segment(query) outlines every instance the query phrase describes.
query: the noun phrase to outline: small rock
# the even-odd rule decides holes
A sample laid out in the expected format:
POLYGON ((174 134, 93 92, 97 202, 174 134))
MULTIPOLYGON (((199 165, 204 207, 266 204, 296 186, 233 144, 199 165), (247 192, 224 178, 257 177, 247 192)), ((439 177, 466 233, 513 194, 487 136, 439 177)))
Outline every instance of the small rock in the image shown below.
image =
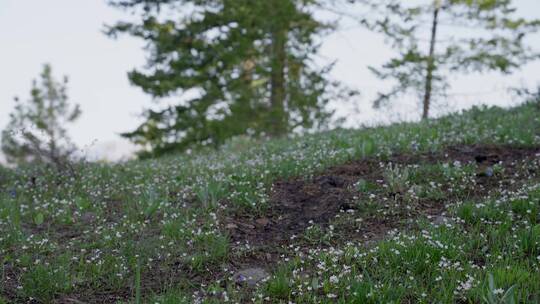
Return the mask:
POLYGON ((236 225, 236 224, 230 223, 226 225, 226 229, 235 229, 239 227, 236 225))
POLYGON ((457 150, 463 153, 474 153, 475 151, 476 150, 472 147, 468 146, 460 146, 462 147, 458 147, 457 150))
POLYGON ((81 215, 81 221, 87 224, 89 224, 95 222, 97 218, 97 215, 93 212, 86 212, 81 215))
POLYGON ((255 221, 257 225, 258 225, 263 227, 268 225, 270 221, 266 218, 260 218, 255 221))
POLYGON ((338 176, 322 176, 318 178, 317 177, 316 182, 318 182, 321 187, 326 188, 340 188, 344 187, 345 183, 344 179, 338 176))
POLYGON ((237 223, 240 225, 245 228, 250 229, 254 229, 255 227, 255 226, 250 224, 244 223, 237 223))
POLYGON ((249 287, 254 287, 256 284, 270 276, 264 269, 260 268, 247 268, 249 269, 244 269, 237 272, 233 277, 233 279, 236 283, 248 286, 249 287))
POLYGON ((494 171, 492 167, 490 166, 483 166, 479 167, 477 172, 477 176, 482 177, 491 177, 494 175, 494 171))
POLYGON ((452 219, 442 215, 435 217, 432 222, 435 225, 444 225, 452 222, 452 219))

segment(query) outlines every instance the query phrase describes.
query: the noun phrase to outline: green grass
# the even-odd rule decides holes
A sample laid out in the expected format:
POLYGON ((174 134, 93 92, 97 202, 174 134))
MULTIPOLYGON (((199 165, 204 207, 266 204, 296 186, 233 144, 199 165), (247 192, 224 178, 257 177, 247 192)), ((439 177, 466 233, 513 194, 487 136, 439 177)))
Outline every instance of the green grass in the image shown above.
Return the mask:
MULTIPOLYGON (((198 299, 211 303, 221 303, 225 299, 244 302, 347 303, 441 303, 496 301, 508 291, 517 302, 536 303, 539 298, 540 192, 537 179, 523 177, 519 191, 507 193, 500 189, 493 198, 487 197, 482 201, 467 201, 470 177, 476 172, 472 165, 435 164, 418 166, 389 167, 384 177, 386 187, 360 179, 355 186, 357 191, 376 196, 372 201, 358 200, 358 216, 379 216, 378 195, 387 192, 406 192, 409 188, 415 195, 406 202, 413 205, 424 200, 445 200, 449 185, 462 201, 451 207, 452 224, 436 226, 418 218, 417 229, 407 229, 368 248, 361 242, 336 243, 326 227, 312 227, 298 238, 298 248, 284 248, 271 278, 256 288, 246 289, 232 282, 230 270, 235 260, 249 252, 230 242, 230 237, 222 226, 223 220, 236 214, 256 217, 268 212, 269 191, 273 181, 295 177, 309 178, 331 166, 366 157, 378 157, 383 160, 392 153, 418 153, 441 150, 450 145, 475 144, 506 144, 524 146, 540 146, 540 113, 534 105, 524 105, 508 110, 497 108, 477 109, 427 122, 395 124, 387 127, 356 130, 339 130, 293 138, 263 141, 240 139, 241 146, 233 141, 218 151, 196 151, 189 155, 177 155, 159 159, 114 164, 76 163, 77 176, 59 176, 51 169, 39 166, 0 171, 0 271, 0 302, 27 302, 30 298, 46 303, 65 298, 88 299, 100 294, 120 295, 124 302, 133 302, 164 303, 194 302, 198 299), (440 184, 446 187, 434 187, 430 183, 440 184)), ((337 225, 347 226, 347 216, 337 225)))
MULTIPOLYGON (((461 300, 467 303, 476 303, 489 296, 488 277, 493 276, 497 292, 495 298, 503 296, 499 289, 505 291, 513 286, 513 297, 517 303, 537 303, 540 298, 540 279, 538 275, 540 268, 540 223, 531 221, 530 212, 516 213, 512 211, 515 201, 526 195, 531 202, 530 209, 540 207, 540 184, 534 186, 526 186, 505 198, 487 201, 482 204, 465 203, 457 207, 453 214, 458 224, 435 226, 426 223, 418 232, 404 231, 368 249, 360 244, 349 244, 341 248, 326 248, 313 250, 306 256, 296 256, 291 264, 290 286, 294 286, 288 299, 296 303, 332 302, 337 298, 344 303, 451 303, 461 300), (313 287, 313 281, 318 281, 317 288, 313 287)), ((287 275, 280 273, 271 282, 287 275)), ((266 294, 273 298, 273 291, 267 290, 266 294)))

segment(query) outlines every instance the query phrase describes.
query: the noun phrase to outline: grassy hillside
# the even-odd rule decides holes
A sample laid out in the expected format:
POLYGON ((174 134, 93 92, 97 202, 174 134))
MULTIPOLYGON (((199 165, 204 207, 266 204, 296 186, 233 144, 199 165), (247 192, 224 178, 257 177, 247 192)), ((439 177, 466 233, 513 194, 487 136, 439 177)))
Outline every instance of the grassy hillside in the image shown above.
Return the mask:
POLYGON ((432 303, 479 303, 540 302, 540 111, 532 103, 508 110, 496 108, 478 109, 428 122, 396 124, 388 127, 358 130, 340 130, 297 138, 258 142, 240 138, 217 152, 206 152, 121 164, 75 164, 73 174, 58 175, 44 166, 0 172, 0 303, 137 303, 221 303, 226 301, 248 303, 432 303), (245 271, 254 268, 254 278, 248 278, 245 271))

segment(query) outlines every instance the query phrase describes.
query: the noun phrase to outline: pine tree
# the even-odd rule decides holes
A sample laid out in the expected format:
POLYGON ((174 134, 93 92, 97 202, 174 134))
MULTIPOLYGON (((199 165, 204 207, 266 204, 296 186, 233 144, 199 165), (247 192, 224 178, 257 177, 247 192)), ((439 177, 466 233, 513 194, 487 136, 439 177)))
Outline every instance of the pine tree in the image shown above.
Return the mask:
POLYGON ((512 5, 512 0, 430 0, 424 5, 407 5, 406 1, 394 0, 356 0, 370 8, 370 13, 360 21, 370 29, 383 33, 392 46, 400 53, 379 68, 371 67, 375 75, 381 79, 393 79, 397 84, 388 92, 381 92, 374 103, 376 107, 380 106, 404 93, 415 92, 422 101, 423 109, 422 118, 428 118, 433 99, 444 94, 449 85, 448 74, 493 71, 509 74, 528 62, 539 58, 539 53, 531 49, 526 43, 525 37, 537 31, 540 26, 540 20, 527 20, 515 17, 516 10, 512 5), (440 39, 441 28, 453 29, 453 34, 440 39))
POLYGON ((146 69, 131 71, 128 76, 131 82, 155 98, 178 96, 178 104, 161 110, 146 110, 144 123, 134 131, 122 135, 143 146, 154 155, 200 145, 219 145, 229 138, 238 135, 249 133, 279 136, 295 131, 325 128, 332 113, 326 107, 335 84, 327 78, 329 67, 317 68, 313 62, 313 55, 319 50, 315 39, 332 27, 315 19, 312 10, 317 4, 317 0, 273 0, 263 1, 241 0, 162 0, 158 1, 127 0, 112 2, 113 6, 140 13, 139 22, 120 22, 108 28, 108 34, 112 36, 123 33, 140 38, 147 42, 148 57, 146 69))
POLYGON ((67 89, 67 76, 60 82, 53 78, 50 65, 44 65, 39 81, 33 80, 30 99, 26 102, 22 102, 16 97, 16 105, 14 111, 10 115, 10 120, 6 128, 2 133, 1 148, 8 162, 19 164, 31 162, 41 162, 53 164, 59 169, 63 168, 70 157, 77 149, 67 135, 66 124, 72 123, 80 116, 81 112, 78 105, 71 106, 68 102, 67 89))

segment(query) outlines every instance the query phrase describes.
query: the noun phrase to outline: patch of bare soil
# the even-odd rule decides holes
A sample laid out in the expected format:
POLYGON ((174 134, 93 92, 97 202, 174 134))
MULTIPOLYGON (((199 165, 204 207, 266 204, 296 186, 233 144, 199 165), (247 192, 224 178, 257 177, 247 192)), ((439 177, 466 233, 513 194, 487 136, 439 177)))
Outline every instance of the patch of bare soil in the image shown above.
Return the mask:
MULTIPOLYGON (((384 170, 381 166, 380 162, 404 165, 450 163, 457 161, 464 163, 478 163, 479 171, 476 177, 476 186, 470 195, 474 197, 484 197, 497 187, 505 186, 510 187, 514 184, 511 179, 516 172, 518 161, 534 158, 540 152, 540 148, 504 146, 475 145, 450 147, 443 151, 435 153, 413 154, 395 154, 387 158, 368 158, 333 167, 308 180, 300 178, 280 181, 273 184, 268 215, 258 218, 240 216, 228 220, 226 227, 233 242, 248 242, 252 244, 271 247, 278 244, 286 244, 294 235, 298 235, 311 225, 325 226, 339 214, 355 208, 353 201, 366 195, 354 189, 353 184, 360 179, 373 183, 380 183, 383 178, 384 170), (504 174, 493 176, 489 173, 482 170, 500 162, 505 166, 504 174)), ((417 217, 422 215, 433 216, 440 215, 445 209, 444 199, 423 200, 413 211, 406 214, 395 214, 389 217, 369 217, 364 220, 360 229, 354 229, 355 235, 339 235, 343 237, 353 239, 360 235, 367 241, 378 239, 392 228, 396 228, 408 217, 417 217)), ((401 193, 390 193, 394 200, 401 193)))

